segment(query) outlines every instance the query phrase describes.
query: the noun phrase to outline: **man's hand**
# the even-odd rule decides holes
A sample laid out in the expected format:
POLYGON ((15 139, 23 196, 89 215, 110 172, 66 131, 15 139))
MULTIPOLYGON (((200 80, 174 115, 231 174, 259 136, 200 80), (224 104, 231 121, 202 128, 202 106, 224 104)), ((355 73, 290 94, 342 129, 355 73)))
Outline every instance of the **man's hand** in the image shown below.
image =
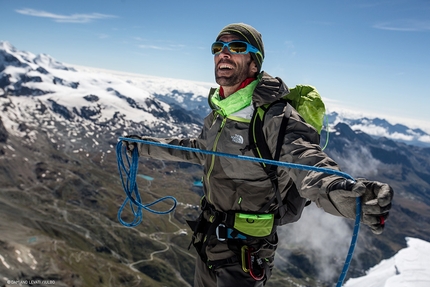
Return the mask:
MULTIPOLYGON (((132 151, 135 149, 133 148, 137 148, 137 143, 134 141, 129 141, 123 140, 122 142, 123 144, 126 148, 127 152, 132 153, 132 151)), ((135 135, 127 135, 126 138, 135 139, 143 139, 139 136, 135 135)))
POLYGON ((330 199, 340 213, 345 217, 353 219, 355 218, 356 211, 355 207, 356 201, 356 197, 362 197, 362 211, 361 222, 370 227, 373 233, 378 234, 382 233, 390 210, 393 196, 393 189, 387 184, 374 181, 370 181, 363 179, 359 179, 355 182, 348 179, 341 179, 343 180, 338 180, 329 185, 327 191, 330 199))

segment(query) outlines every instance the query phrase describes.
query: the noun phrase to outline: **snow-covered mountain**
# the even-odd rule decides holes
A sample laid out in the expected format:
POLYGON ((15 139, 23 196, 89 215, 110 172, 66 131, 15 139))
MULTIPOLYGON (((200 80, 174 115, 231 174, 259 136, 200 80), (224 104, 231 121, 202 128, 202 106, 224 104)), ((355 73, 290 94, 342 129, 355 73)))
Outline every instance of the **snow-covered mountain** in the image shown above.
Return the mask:
POLYGON ((343 113, 331 112, 333 113, 328 114, 328 122, 333 126, 340 122, 348 124, 353 130, 357 131, 359 130, 374 137, 386 137, 396 141, 404 142, 410 144, 421 146, 430 146, 430 135, 421 129, 418 128, 412 129, 403 124, 393 124, 384 119, 379 118, 359 117, 361 118, 352 117, 343 113))
POLYGON ((362 277, 349 279, 343 287, 426 287, 430 286, 430 266, 428 262, 430 257, 430 243, 420 239, 414 238, 406 238, 407 243, 407 247, 401 250, 391 258, 384 260, 374 267, 367 271, 366 275, 362 277))
MULTIPOLYGON (((119 129, 126 126, 130 130, 137 130, 144 134, 171 135, 197 134, 202 119, 209 111, 207 96, 210 87, 215 84, 163 78, 68 65, 58 62, 47 54, 35 55, 30 52, 20 51, 7 42, 0 42, 0 103, 3 107, 2 114, 4 124, 16 132, 20 131, 17 122, 25 122, 36 115, 39 120, 52 118, 65 120, 68 125, 82 125, 95 130, 101 125, 119 129), (20 113, 12 112, 8 115, 9 107, 19 107, 20 113), (30 118, 24 114, 31 114, 30 118)), ((333 126, 340 122, 346 123, 354 130, 360 130, 372 136, 380 137, 384 136, 391 139, 417 145, 430 146, 430 135, 420 129, 411 129, 404 125, 392 124, 383 119, 373 118, 352 118, 335 111, 329 114, 330 131, 334 132, 333 126)))
POLYGON ((0 42, 0 104, 2 108, 1 114, 4 125, 13 133, 21 133, 26 132, 18 125, 24 123, 32 125, 46 124, 51 121, 65 123, 69 126, 81 126, 94 132, 101 127, 108 126, 113 130, 127 127, 127 130, 138 130, 146 134, 171 135, 187 135, 197 133, 201 122, 201 113, 207 111, 205 94, 208 90, 208 84, 190 82, 152 77, 120 74, 109 74, 102 71, 73 67, 59 62, 47 55, 35 55, 29 52, 19 51, 7 42, 0 42))

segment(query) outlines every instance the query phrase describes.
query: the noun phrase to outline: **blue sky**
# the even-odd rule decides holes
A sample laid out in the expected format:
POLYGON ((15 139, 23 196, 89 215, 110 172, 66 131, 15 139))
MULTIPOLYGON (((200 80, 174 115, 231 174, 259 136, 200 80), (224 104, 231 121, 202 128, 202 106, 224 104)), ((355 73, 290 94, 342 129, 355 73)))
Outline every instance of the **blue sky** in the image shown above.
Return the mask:
POLYGON ((281 0, 249 1, 156 0, 93 0, 89 1, 29 0, 0 0, 0 41, 8 41, 19 50, 29 51, 35 54, 45 53, 65 63, 150 75, 207 82, 214 82, 213 69, 213 58, 209 49, 219 31, 228 23, 241 22, 250 24, 262 33, 265 47, 265 60, 262 68, 271 75, 281 77, 290 87, 299 84, 312 84, 332 106, 338 105, 388 118, 394 117, 421 121, 421 126, 430 124, 430 0, 375 0, 295 1, 281 0))

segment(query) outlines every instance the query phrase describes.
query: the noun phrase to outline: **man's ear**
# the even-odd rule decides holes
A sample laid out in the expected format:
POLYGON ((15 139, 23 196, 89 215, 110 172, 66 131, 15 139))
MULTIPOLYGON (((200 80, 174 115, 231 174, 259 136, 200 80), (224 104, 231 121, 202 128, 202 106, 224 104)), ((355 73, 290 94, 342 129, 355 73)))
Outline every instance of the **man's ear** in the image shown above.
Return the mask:
POLYGON ((254 59, 253 58, 249 66, 249 75, 253 77, 253 76, 257 74, 258 70, 257 66, 254 59))

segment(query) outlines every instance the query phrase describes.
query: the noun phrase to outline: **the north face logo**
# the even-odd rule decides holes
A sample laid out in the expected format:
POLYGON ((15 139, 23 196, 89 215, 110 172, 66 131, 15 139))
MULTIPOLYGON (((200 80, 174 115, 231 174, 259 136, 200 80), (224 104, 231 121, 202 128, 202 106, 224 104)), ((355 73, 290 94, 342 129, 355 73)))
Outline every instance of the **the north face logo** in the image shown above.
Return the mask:
POLYGON ((243 144, 244 141, 242 136, 237 134, 236 134, 232 136, 231 137, 231 138, 234 143, 243 144))

